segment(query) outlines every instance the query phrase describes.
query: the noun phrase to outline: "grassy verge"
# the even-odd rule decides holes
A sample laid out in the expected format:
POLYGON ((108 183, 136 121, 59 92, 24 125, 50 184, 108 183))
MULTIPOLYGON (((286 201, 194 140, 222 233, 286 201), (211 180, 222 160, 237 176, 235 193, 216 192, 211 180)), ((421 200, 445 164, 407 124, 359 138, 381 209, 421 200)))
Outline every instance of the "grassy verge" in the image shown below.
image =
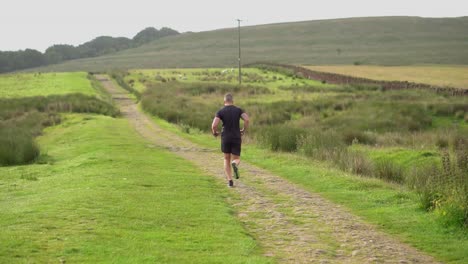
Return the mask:
POLYGON ((242 227, 235 219, 225 201, 230 194, 218 191, 223 187, 214 179, 204 175, 192 165, 161 149, 150 146, 133 131, 125 120, 93 115, 67 115, 63 124, 46 129, 46 133, 37 140, 45 151, 42 164, 23 166, 0 167, 0 224, 2 228, 0 235, 0 263, 44 263, 65 261, 69 263, 222 263, 267 263, 267 259, 261 257, 255 241, 245 233, 242 227))
MULTIPOLYGON (((266 169, 297 184, 310 191, 315 192, 336 203, 343 205, 367 221, 376 225, 379 229, 396 236, 402 241, 408 243, 425 252, 429 253, 439 259, 452 263, 466 263, 468 256, 466 249, 468 245, 468 233, 466 229, 444 226, 440 216, 434 213, 428 213, 420 207, 418 194, 400 185, 387 183, 380 180, 356 176, 333 168, 325 163, 320 163, 299 155, 269 151, 248 143, 243 149, 243 159, 251 163, 266 169)), ((184 133, 180 128, 161 119, 153 118, 160 126, 205 147, 219 148, 219 142, 208 135, 197 132, 190 134, 184 133)))

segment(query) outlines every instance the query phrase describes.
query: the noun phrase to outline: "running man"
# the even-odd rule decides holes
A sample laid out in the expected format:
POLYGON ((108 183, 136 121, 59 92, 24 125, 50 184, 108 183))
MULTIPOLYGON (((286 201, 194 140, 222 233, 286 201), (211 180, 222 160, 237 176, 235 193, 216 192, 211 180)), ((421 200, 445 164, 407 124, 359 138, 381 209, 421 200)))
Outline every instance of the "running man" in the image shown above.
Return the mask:
POLYGON ((234 105, 233 96, 229 93, 224 96, 224 107, 217 112, 212 124, 212 133, 216 138, 219 134, 218 129, 218 125, 221 119, 223 127, 221 135, 221 149, 224 154, 224 169, 228 182, 228 187, 233 187, 232 170, 234 171, 235 178, 238 179, 239 175, 238 167, 240 163, 241 145, 242 137, 245 133, 249 125, 249 117, 242 109, 234 105), (244 119, 244 125, 243 129, 240 129, 240 119, 244 119))

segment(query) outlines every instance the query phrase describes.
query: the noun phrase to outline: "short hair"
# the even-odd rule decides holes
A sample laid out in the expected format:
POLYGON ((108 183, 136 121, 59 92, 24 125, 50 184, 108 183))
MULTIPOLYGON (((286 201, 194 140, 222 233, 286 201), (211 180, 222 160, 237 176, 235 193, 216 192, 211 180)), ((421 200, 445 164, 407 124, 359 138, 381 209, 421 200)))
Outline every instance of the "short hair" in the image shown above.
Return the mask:
POLYGON ((224 96, 224 100, 225 102, 229 102, 231 103, 233 102, 233 98, 232 94, 228 93, 224 96))

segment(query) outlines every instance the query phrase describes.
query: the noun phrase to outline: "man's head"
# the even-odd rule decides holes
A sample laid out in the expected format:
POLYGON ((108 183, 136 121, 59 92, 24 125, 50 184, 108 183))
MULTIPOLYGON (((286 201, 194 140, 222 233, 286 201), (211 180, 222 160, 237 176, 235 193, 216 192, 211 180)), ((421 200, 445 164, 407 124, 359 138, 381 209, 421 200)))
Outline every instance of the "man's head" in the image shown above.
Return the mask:
POLYGON ((224 96, 224 103, 227 104, 233 104, 233 98, 232 94, 228 93, 224 96))

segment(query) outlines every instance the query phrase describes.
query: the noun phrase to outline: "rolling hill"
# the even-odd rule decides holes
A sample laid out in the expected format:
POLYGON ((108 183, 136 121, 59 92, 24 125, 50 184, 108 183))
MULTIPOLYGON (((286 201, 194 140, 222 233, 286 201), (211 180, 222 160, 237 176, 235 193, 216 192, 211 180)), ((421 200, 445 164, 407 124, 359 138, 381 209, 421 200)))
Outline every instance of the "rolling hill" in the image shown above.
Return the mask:
MULTIPOLYGON (((434 64, 468 64, 468 17, 452 18, 388 17, 368 17, 366 18, 354 18, 297 22, 243 27, 242 32, 243 63, 262 61, 302 64, 366 64, 389 65, 434 64)), ((235 67, 237 63, 237 27, 197 33, 186 33, 157 40, 136 48, 94 58, 80 59, 46 67, 39 70, 69 71, 78 70, 99 71, 111 68, 153 68, 198 67, 235 67)))

